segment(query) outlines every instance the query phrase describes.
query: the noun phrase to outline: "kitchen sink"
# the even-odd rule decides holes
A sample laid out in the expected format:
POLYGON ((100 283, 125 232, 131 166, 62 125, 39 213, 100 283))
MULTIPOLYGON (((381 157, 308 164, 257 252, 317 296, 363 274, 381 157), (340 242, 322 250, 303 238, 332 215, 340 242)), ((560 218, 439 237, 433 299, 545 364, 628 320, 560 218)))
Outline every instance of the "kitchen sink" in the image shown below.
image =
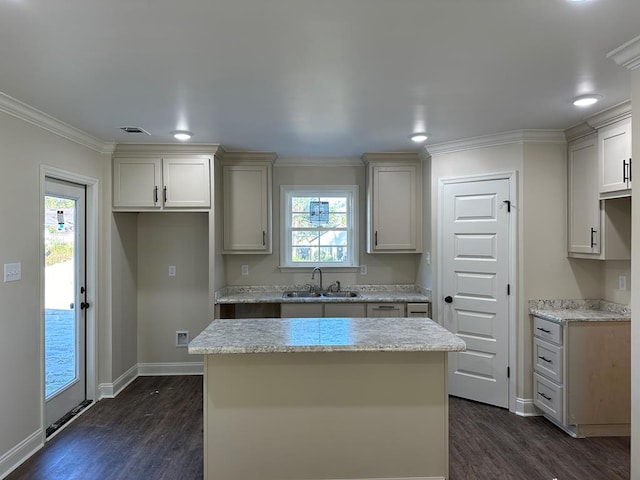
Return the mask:
POLYGON ((359 293, 352 291, 340 291, 338 292, 324 292, 322 295, 326 297, 343 298, 349 298, 360 297, 359 293))
POLYGON ((321 293, 317 292, 301 291, 286 291, 288 292, 284 292, 283 297, 286 298, 316 298, 321 296, 321 293))
POLYGON ((329 292, 321 292, 299 291, 287 291, 283 293, 283 298, 318 298, 322 297, 329 298, 350 298, 359 297, 359 293, 351 291, 329 292))

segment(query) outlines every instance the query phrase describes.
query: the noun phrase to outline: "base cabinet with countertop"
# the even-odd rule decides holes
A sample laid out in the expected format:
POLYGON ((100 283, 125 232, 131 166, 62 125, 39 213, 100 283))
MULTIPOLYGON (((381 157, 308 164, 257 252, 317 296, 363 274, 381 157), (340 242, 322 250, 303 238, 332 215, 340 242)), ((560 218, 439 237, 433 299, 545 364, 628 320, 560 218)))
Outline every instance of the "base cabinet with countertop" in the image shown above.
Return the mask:
POLYGON ((255 480, 416 479, 444 480, 449 477, 447 363, 448 352, 465 350, 465 342, 427 318, 337 318, 330 320, 314 318, 274 319, 215 320, 189 344, 189 354, 204 354, 204 476, 205 480, 230 479, 255 480))
POLYGON ((578 319, 571 319, 571 310, 560 312, 565 317, 561 323, 533 314, 533 354, 534 376, 533 384, 534 404, 550 420, 574 437, 607 436, 624 436, 630 434, 630 322, 626 320, 617 320, 615 315, 609 315, 598 311, 592 319, 584 319, 590 315, 578 310, 578 319))

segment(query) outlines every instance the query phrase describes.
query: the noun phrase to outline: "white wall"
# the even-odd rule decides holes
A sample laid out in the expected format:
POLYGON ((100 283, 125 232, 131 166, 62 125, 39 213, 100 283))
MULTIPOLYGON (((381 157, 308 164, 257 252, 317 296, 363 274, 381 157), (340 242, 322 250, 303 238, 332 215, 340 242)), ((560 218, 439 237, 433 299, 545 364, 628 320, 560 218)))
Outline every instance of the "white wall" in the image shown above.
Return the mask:
POLYGON ((186 348, 175 348, 176 330, 190 331, 190 338, 194 338, 208 325, 213 317, 208 308, 209 280, 209 263, 208 212, 197 213, 179 212, 138 213, 137 255, 138 279, 137 299, 138 311, 138 364, 160 364, 184 362, 202 362, 201 356, 189 355, 186 348), (176 276, 168 276, 169 265, 176 267, 176 276))
MULTIPOLYGON (((40 269, 41 241, 40 211, 42 203, 40 196, 40 165, 45 164, 82 176, 103 180, 105 162, 109 161, 108 157, 4 113, 0 113, 0 203, 2 207, 0 218, 3 231, 0 237, 0 263, 22 262, 22 281, 8 283, 0 282, 0 322, 4 332, 0 337, 0 454, 0 476, 13 460, 12 455, 21 453, 12 449, 42 429, 42 334, 43 322, 40 304, 41 293, 41 273, 40 269)), ((105 284, 104 270, 105 256, 101 251, 98 267, 100 285, 92 286, 97 289, 105 284)), ((101 310, 96 313, 99 322, 105 313, 101 310)), ((99 303, 97 307, 101 309, 105 306, 99 303)))
POLYGON ((366 170, 364 165, 344 166, 285 165, 280 167, 276 162, 273 172, 273 255, 225 255, 226 277, 226 285, 286 285, 310 283, 311 268, 300 273, 281 272, 279 268, 280 254, 280 185, 358 185, 360 196, 359 206, 360 234, 360 263, 368 266, 367 276, 354 272, 331 272, 328 268, 324 273, 324 284, 327 285, 339 279, 343 285, 372 284, 415 284, 420 254, 367 254, 365 249, 366 215, 366 170), (241 267, 244 263, 249 266, 249 276, 241 276, 241 267))
POLYGON ((118 379, 137 363, 137 311, 138 265, 137 242, 138 234, 136 213, 115 213, 110 215, 112 224, 111 247, 112 282, 111 280, 112 296, 111 304, 112 312, 110 328, 105 329, 104 335, 108 335, 112 345, 113 356, 110 364, 103 367, 106 371, 110 365, 110 371, 105 378, 118 379))

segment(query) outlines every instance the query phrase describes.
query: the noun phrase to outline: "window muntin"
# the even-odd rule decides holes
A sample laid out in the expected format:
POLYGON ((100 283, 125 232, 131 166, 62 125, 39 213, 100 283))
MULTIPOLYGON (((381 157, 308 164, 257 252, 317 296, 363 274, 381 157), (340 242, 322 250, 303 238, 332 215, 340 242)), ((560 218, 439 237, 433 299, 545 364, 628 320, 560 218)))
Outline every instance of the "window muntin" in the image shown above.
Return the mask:
POLYGON ((357 265, 357 241, 355 229, 357 213, 354 207, 357 196, 357 187, 353 186, 336 188, 328 187, 290 187, 282 186, 283 213, 282 250, 282 265, 290 267, 301 266, 348 267, 357 265))

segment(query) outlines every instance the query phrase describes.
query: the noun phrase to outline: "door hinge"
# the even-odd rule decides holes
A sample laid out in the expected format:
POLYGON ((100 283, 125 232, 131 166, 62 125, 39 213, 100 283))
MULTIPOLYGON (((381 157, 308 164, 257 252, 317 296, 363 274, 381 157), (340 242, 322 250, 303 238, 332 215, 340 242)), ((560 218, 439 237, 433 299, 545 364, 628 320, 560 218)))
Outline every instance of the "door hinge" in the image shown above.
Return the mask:
POLYGON ((510 284, 507 284, 507 295, 510 295, 510 284))
POLYGON ((511 201, 509 200, 504 200, 503 203, 505 203, 507 206, 507 212, 510 213, 511 211, 511 201))
POLYGON ((507 378, 510 378, 510 368, 508 365, 507 370, 507 378))

